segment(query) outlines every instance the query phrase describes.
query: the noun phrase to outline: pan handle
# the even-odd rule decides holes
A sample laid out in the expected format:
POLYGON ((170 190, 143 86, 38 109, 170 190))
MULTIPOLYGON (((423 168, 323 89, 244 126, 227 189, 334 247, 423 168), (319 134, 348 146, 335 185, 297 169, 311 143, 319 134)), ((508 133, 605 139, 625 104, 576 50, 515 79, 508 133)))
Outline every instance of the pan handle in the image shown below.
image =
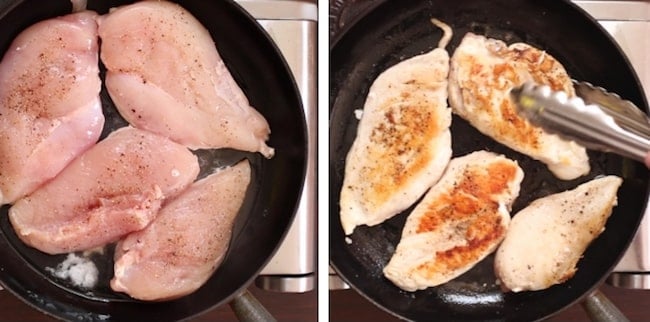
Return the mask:
POLYGON ((581 304, 583 308, 592 321, 599 322, 607 322, 611 321, 630 322, 619 309, 600 291, 597 290, 585 298, 585 299, 581 304))
POLYGON ((277 321, 255 297, 246 289, 243 293, 233 299, 229 304, 239 321, 244 322, 258 322, 265 321, 273 322, 277 321))

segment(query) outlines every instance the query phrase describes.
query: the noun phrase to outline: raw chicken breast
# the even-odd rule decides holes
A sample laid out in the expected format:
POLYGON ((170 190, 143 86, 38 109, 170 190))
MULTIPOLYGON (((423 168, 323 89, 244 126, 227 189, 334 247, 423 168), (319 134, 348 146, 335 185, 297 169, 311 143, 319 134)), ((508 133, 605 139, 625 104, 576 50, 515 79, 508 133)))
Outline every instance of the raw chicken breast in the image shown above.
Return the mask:
POLYGON ((499 155, 485 151, 478 151, 462 157, 452 159, 443 177, 431 189, 408 217, 395 253, 384 270, 384 275, 396 285, 407 291, 413 291, 442 284, 462 274, 495 250, 505 236, 510 220, 509 210, 519 192, 524 173, 516 162, 499 155))
POLYGON ((229 245, 233 224, 243 202, 250 179, 250 167, 248 161, 242 161, 236 165, 219 171, 197 182, 175 198, 165 203, 157 218, 146 229, 130 234, 116 246, 114 277, 111 282, 112 289, 119 292, 124 292, 137 299, 144 300, 166 300, 176 298, 193 292, 206 282, 222 261, 229 245))
POLYGON ((67 164, 97 141, 101 133, 104 122, 99 95, 101 84, 99 76, 96 13, 87 11, 39 22, 24 30, 13 42, 0 63, 0 204, 12 203, 30 193, 60 172, 67 164))
POLYGON ((451 110, 447 104, 447 81, 449 57, 444 48, 451 36, 451 30, 445 25, 436 21, 446 33, 437 48, 427 53, 410 58, 391 67, 378 76, 369 90, 355 140, 346 158, 344 179, 340 197, 340 219, 346 235, 352 234, 356 226, 379 224, 409 207, 429 189, 440 177, 451 157, 451 136, 449 128, 451 123, 451 110))
POLYGON ((174 195, 195 180, 199 171, 198 159, 185 147, 160 136, 130 127, 125 127, 114 132, 77 158, 54 179, 28 196, 18 201, 9 211, 10 220, 19 237, 28 245, 50 254, 64 253, 89 249, 115 241, 126 234, 143 228, 154 219, 164 199, 174 195))
POLYGON ((577 263, 588 246, 605 228, 605 224, 617 202, 617 192, 622 182, 621 178, 614 176, 605 176, 585 183, 572 190, 551 195, 538 199, 514 216, 504 241, 497 251, 495 259, 495 272, 505 288, 514 292, 545 289, 555 284, 563 283, 575 275, 577 263))
POLYGON ((590 168, 586 149, 572 141, 563 140, 559 136, 546 133, 541 128, 534 126, 517 114, 516 108, 509 95, 512 88, 521 85, 527 81, 548 85, 554 90, 567 92, 571 97, 575 95, 571 80, 562 65, 549 54, 524 43, 516 43, 508 46, 502 41, 468 33, 464 37, 451 58, 449 82, 449 101, 454 113, 467 120, 482 133, 511 148, 546 164, 551 172, 560 179, 567 180, 574 179, 588 173, 590 168))
POLYGON ((253 152, 258 151, 270 158, 275 151, 265 144, 270 132, 269 125, 262 115, 249 105, 248 100, 231 75, 222 60, 208 31, 187 11, 177 4, 164 1, 142 1, 112 10, 109 14, 98 18, 101 41, 101 58, 108 70, 105 81, 109 94, 123 117, 133 126, 166 136, 193 149, 200 148, 219 148, 226 147, 253 152))

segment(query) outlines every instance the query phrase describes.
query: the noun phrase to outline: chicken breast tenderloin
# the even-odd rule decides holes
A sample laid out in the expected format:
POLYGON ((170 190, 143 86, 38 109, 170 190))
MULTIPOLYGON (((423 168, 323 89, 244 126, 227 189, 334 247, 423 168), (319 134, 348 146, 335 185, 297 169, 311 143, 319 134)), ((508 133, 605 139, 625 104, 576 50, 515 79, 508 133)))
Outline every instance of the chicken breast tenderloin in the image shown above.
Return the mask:
POLYGON ((510 227, 503 242, 497 251, 494 264, 496 274, 504 287, 514 292, 544 289, 567 280, 575 274, 577 263, 588 246, 605 228, 605 224, 617 202, 617 192, 622 182, 621 178, 614 176, 605 176, 580 185, 575 189, 547 196, 536 200, 513 216, 510 227))
POLYGON ((250 179, 250 165, 246 160, 236 165, 219 171, 195 183, 175 198, 166 202, 156 219, 146 229, 130 234, 116 246, 115 261, 115 275, 111 282, 112 289, 119 292, 124 292, 137 299, 146 300, 168 300, 188 294, 196 290, 208 280, 223 259, 229 244, 234 221, 242 204, 250 179))
POLYGON ((9 211, 9 218, 19 238, 27 244, 46 253, 55 254, 91 249, 112 242, 129 233, 144 228, 154 219, 163 200, 178 193, 196 179, 199 169, 197 158, 186 148, 163 137, 130 127, 126 127, 115 131, 77 158, 55 178, 28 196, 19 200, 9 211))
POLYGON ((355 140, 346 158, 344 179, 340 197, 340 219, 346 235, 352 234, 356 226, 378 224, 409 207, 429 189, 440 177, 451 157, 451 136, 449 128, 451 123, 451 111, 447 104, 447 80, 449 65, 449 56, 444 48, 451 37, 451 31, 447 25, 434 21, 445 31, 439 47, 427 53, 410 58, 391 67, 379 75, 369 90, 355 140))
POLYGON ((449 101, 454 113, 466 120, 482 133, 511 148, 546 164, 551 172, 560 179, 571 180, 586 174, 590 171, 589 160, 585 148, 572 141, 563 140, 559 136, 547 133, 540 128, 533 125, 517 114, 514 104, 509 96, 510 90, 528 81, 549 85, 553 90, 564 91, 571 96, 575 95, 571 80, 562 65, 549 54, 524 43, 516 43, 508 46, 502 41, 468 33, 464 37, 451 58, 449 82, 449 101))
POLYGON ((269 159, 275 151, 265 144, 271 131, 266 119, 250 105, 244 93, 235 81, 221 58, 209 33, 189 12, 177 4, 165 1, 141 1, 133 4, 118 7, 98 19, 101 42, 101 59, 107 69, 105 83, 111 97, 121 115, 133 126, 166 136, 193 149, 204 148, 230 148, 261 153, 269 159))
POLYGON ((56 176, 67 164, 97 141, 104 125, 104 117, 99 96, 101 85, 99 76, 96 13, 85 11, 39 22, 27 28, 15 38, 0 63, 0 204, 10 204, 32 192, 44 183, 56 176))
POLYGON ((406 220, 400 241, 393 256, 383 271, 385 276, 399 287, 407 291, 414 291, 442 284, 462 274, 495 250, 506 234, 510 220, 510 208, 519 193, 524 174, 517 162, 487 151, 479 151, 451 160, 447 169, 438 183, 432 187, 406 220))

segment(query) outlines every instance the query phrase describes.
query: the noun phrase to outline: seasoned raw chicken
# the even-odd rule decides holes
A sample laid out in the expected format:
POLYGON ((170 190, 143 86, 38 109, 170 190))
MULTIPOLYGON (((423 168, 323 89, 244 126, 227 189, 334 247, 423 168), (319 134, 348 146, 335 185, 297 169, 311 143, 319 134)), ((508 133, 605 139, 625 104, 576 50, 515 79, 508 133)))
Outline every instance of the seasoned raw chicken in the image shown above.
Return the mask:
MULTIPOLYGON (((166 136, 191 148, 217 148, 226 147, 249 151, 258 151, 270 158, 275 151, 266 145, 270 130, 266 119, 249 104, 248 100, 229 72, 221 58, 209 33, 190 13, 177 4, 164 1, 142 1, 115 9, 98 19, 101 42, 101 58, 108 70, 105 81, 110 95, 122 116, 134 126, 166 136)), ((231 32, 226 29, 219 32, 231 32)))
POLYGON ((0 63, 0 205, 11 203, 28 194, 59 173, 68 163, 98 140, 104 123, 99 96, 101 82, 99 76, 96 13, 86 11, 40 22, 27 28, 16 37, 0 63))
POLYGON ((563 66, 549 54, 524 43, 516 43, 508 46, 502 41, 468 33, 464 37, 451 58, 449 82, 449 102, 454 112, 471 123, 475 128, 499 142, 517 151, 527 155, 546 164, 551 172, 561 179, 568 180, 587 174, 590 170, 589 162, 585 148, 572 141, 566 141, 555 135, 548 134, 540 128, 534 126, 517 114, 514 104, 509 96, 510 90, 528 81, 549 85, 552 89, 564 91, 571 96, 575 96, 572 83, 563 66))
POLYGON ((351 234, 357 225, 376 225, 409 207, 429 189, 440 177, 451 157, 451 136, 449 128, 451 123, 451 110, 446 103, 449 57, 444 48, 451 36, 451 30, 445 24, 435 21, 446 32, 437 48, 427 53, 410 58, 391 67, 378 76, 369 90, 355 139, 346 159, 344 180, 340 196, 340 219, 346 235, 351 234))
POLYGON ((57 254, 89 249, 115 241, 126 234, 143 228, 154 219, 164 199, 174 195, 195 180, 199 171, 198 159, 185 147, 160 136, 130 127, 125 127, 114 132, 77 158, 54 179, 28 196, 18 201, 9 211, 10 220, 18 235, 25 243, 46 253, 57 254))
POLYGON ((234 221, 242 204, 250 179, 250 167, 247 161, 243 161, 232 167, 226 168, 195 183, 175 198, 165 203, 157 218, 146 229, 131 234, 117 245, 115 257, 115 275, 111 282, 112 289, 119 292, 124 292, 135 298, 143 300, 166 300, 182 296, 193 292, 206 282, 222 261, 228 247, 234 221))
POLYGON ((585 183, 572 190, 547 196, 533 202, 514 216, 505 239, 497 251, 494 265, 496 274, 505 288, 514 292, 545 289, 555 284, 563 283, 575 275, 577 263, 588 246, 605 228, 605 224, 617 202, 617 192, 623 180, 615 176, 605 176, 585 183))
POLYGON ((485 151, 478 151, 465 156, 452 159, 446 171, 438 183, 434 185, 408 217, 395 253, 384 270, 384 275, 396 285, 407 291, 413 291, 442 284, 462 274, 495 250, 505 236, 510 220, 509 210, 519 192, 524 173, 516 162, 499 155, 485 151))

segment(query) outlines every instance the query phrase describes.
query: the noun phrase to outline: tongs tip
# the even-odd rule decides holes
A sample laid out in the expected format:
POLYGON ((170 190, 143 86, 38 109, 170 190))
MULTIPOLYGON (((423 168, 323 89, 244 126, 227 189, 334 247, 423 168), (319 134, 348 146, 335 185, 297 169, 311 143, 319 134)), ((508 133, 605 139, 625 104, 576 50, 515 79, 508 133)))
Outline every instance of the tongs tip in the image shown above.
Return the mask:
POLYGON ((534 117, 537 114, 542 113, 544 109, 544 105, 539 103, 539 100, 530 94, 536 92, 543 97, 545 97, 551 94, 550 88, 546 86, 541 86, 531 82, 525 82, 520 86, 512 88, 510 92, 510 96, 514 103, 515 109, 519 114, 523 114, 524 117, 529 119, 534 117))
POLYGON ((554 91, 547 85, 541 85, 527 82, 512 89, 510 93, 517 113, 532 124, 541 127, 549 133, 557 134, 565 138, 577 141, 587 147, 605 151, 612 151, 638 160, 642 160, 646 152, 650 150, 650 126, 644 112, 640 117, 635 106, 629 105, 619 98, 602 90, 582 84, 581 93, 591 90, 589 98, 597 98, 596 102, 587 102, 580 96, 569 97, 565 91, 554 91))

